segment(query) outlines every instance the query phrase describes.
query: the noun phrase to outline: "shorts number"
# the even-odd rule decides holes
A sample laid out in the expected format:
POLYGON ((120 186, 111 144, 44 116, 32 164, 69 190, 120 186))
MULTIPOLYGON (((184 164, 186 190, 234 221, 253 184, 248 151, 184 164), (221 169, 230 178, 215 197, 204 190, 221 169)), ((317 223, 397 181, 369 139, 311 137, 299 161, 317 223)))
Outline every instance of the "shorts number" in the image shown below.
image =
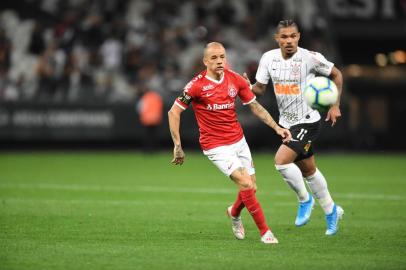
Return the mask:
POLYGON ((299 133, 296 137, 298 138, 296 139, 302 140, 305 135, 308 131, 308 130, 302 128, 299 133))

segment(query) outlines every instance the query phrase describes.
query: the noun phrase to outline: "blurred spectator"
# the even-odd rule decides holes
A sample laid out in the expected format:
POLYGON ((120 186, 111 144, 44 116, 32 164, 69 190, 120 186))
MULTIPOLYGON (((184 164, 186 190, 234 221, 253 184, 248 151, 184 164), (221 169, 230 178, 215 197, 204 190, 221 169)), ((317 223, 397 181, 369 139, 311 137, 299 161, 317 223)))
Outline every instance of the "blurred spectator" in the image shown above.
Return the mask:
MULTIPOLYGON (((273 44, 273 28, 281 18, 297 17, 303 26, 302 31, 314 31, 316 26, 322 25, 315 0, 243 0, 239 1, 203 0, 154 0, 150 1, 140 0, 41 0, 39 5, 34 5, 32 0, 19 0, 20 10, 6 10, 0 12, 0 72, 1 88, 0 100, 39 100, 49 102, 133 102, 135 89, 141 84, 157 91, 166 100, 172 100, 185 83, 185 79, 194 76, 202 69, 201 49, 207 42, 215 40, 226 44, 230 66, 238 72, 247 71, 251 73, 263 52, 273 44), (29 12, 23 12, 27 9, 34 9, 29 12)), ((316 39, 309 44, 302 40, 309 47, 325 44, 325 48, 331 49, 328 45, 316 39)), ((322 29, 317 29, 322 33, 327 32, 322 29)))
POLYGON ((5 68, 4 67, 0 67, 0 98, 3 100, 11 100, 16 99, 16 91, 12 86, 12 84, 7 75, 7 72, 5 68))
POLYGON ((130 82, 132 82, 136 80, 136 75, 138 72, 142 64, 141 55, 141 49, 135 46, 130 46, 124 57, 124 70, 127 77, 130 82))
POLYGON ((89 65, 89 57, 88 52, 81 47, 82 46, 77 46, 68 57, 63 73, 61 83, 58 88, 61 95, 61 99, 67 101, 90 101, 94 97, 95 85, 93 78, 89 73, 90 70, 89 65))
POLYGON ((84 19, 81 25, 82 35, 83 44, 91 50, 94 50, 98 48, 102 43, 104 38, 103 39, 102 26, 103 18, 98 14, 88 14, 84 19))
POLYGON ((156 92, 148 89, 144 84, 139 84, 139 98, 137 104, 137 109, 139 117, 141 123, 145 128, 143 147, 146 151, 151 151, 159 147, 157 139, 158 137, 157 131, 162 122, 163 114, 163 101, 160 95, 156 92))
POLYGON ((75 24, 76 20, 78 19, 78 15, 76 12, 72 11, 68 11, 62 16, 64 16, 62 21, 56 25, 54 29, 53 28, 55 38, 58 42, 59 46, 59 48, 63 49, 66 53, 70 52, 74 45, 74 43, 77 37, 77 30, 75 24))
POLYGON ((6 33, 4 29, 0 28, 0 69, 4 70, 4 72, 8 72, 9 69, 11 64, 11 45, 10 41, 6 35, 6 33))
POLYGON ((109 72, 116 72, 120 69, 122 62, 123 47, 121 42, 114 36, 116 35, 111 35, 111 37, 110 37, 104 41, 101 47, 100 52, 102 57, 102 61, 104 69, 109 72))
POLYGON ((236 12, 230 0, 224 0, 215 8, 215 12, 221 23, 226 26, 233 25, 235 21, 235 14, 236 12))
MULTIPOLYGON (((10 67, 11 61, 11 46, 10 41, 7 37, 5 32, 4 29, 0 28, 0 99, 9 100, 10 100, 10 94, 12 92, 16 92, 12 90, 11 89, 11 83, 9 78, 8 77, 8 72, 10 67)), ((12 96, 16 96, 12 94, 11 94, 12 96)))
POLYGON ((40 57, 37 68, 37 72, 39 79, 39 84, 37 92, 37 99, 41 101, 51 101, 55 99, 58 85, 59 82, 62 77, 62 73, 65 62, 65 54, 57 48, 56 44, 51 43, 46 49, 40 57))
POLYGON ((44 29, 40 23, 41 22, 35 22, 35 24, 32 31, 29 46, 29 50, 28 52, 32 54, 39 55, 43 52, 45 48, 45 44, 44 37, 43 38, 44 32, 43 34, 44 29))

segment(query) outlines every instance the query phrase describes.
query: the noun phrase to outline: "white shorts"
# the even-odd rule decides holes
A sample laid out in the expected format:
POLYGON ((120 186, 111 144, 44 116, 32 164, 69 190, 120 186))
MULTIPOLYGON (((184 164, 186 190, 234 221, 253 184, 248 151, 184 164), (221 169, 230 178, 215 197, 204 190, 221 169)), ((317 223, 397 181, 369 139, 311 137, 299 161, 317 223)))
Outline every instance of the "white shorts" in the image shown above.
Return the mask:
POLYGON ((217 147, 203 152, 214 164, 217 167, 226 175, 229 176, 237 169, 242 167, 246 169, 250 176, 251 175, 255 174, 255 170, 249 147, 244 137, 236 143, 229 145, 217 147))

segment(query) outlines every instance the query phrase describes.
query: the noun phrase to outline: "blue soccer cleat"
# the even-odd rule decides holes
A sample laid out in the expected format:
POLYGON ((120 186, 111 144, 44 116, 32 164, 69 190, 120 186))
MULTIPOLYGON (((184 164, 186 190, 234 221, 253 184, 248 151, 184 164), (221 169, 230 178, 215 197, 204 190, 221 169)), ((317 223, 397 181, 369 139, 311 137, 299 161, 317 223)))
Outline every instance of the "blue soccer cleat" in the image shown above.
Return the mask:
POLYGON ((311 214, 314 204, 314 198, 310 195, 309 194, 309 199, 308 201, 299 203, 299 206, 297 216, 295 221, 295 225, 299 227, 305 225, 310 219, 311 214))
POLYGON ((338 223, 340 219, 342 219, 343 213, 344 215, 344 211, 341 207, 334 204, 333 210, 331 214, 327 215, 326 214, 327 229, 325 234, 329 236, 336 234, 338 230, 338 223))

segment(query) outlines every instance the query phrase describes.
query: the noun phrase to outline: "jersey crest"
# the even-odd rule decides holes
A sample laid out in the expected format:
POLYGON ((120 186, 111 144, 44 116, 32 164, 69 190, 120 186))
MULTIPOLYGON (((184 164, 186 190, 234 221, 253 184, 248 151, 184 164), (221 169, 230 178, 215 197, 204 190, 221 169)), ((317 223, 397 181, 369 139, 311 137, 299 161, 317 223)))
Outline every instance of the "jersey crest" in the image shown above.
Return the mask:
POLYGON ((236 97, 237 93, 237 91, 234 85, 231 85, 228 90, 228 95, 233 98, 236 97))

